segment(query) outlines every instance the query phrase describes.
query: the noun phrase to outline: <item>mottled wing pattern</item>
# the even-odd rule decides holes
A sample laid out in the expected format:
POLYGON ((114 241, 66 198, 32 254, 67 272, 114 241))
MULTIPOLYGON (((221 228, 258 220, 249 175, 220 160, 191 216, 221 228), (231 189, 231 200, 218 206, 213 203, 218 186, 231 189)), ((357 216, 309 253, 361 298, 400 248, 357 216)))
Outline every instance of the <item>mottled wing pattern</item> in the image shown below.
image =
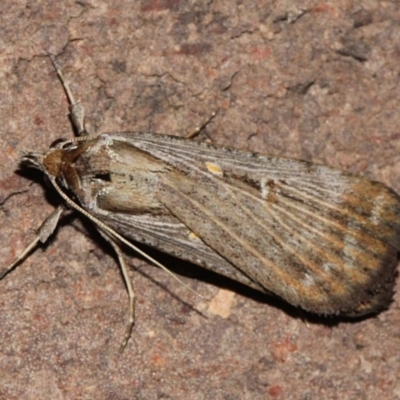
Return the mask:
POLYGON ((126 141, 145 152, 171 165, 174 172, 168 175, 156 189, 160 200, 180 222, 216 252, 264 288, 307 310, 327 314, 335 313, 360 314, 369 313, 386 306, 391 297, 397 259, 397 251, 400 247, 400 202, 398 196, 384 185, 328 168, 301 161, 276 158, 170 137, 162 142, 157 134, 113 134, 116 140, 126 141))

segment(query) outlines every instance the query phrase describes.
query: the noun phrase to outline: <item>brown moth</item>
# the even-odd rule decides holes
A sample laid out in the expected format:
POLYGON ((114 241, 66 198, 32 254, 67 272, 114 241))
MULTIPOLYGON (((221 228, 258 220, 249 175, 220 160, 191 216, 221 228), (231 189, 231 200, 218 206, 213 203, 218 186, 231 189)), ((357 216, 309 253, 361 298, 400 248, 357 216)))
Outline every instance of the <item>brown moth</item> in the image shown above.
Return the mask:
MULTIPOLYGON (((83 109, 73 99, 67 85, 63 82, 72 105, 72 118, 81 137, 59 144, 44 154, 29 153, 23 157, 22 163, 39 169, 44 172, 63 197, 70 196, 68 204, 92 219, 117 252, 129 290, 132 314, 128 337, 133 323, 133 291, 117 244, 127 239, 146 244, 172 255, 212 270, 262 291, 278 295, 293 305, 318 314, 338 314, 357 316, 380 311, 388 306, 392 297, 400 244, 400 198, 384 184, 327 167, 297 160, 267 156, 177 137, 147 133, 129 132, 102 134, 95 138, 87 136, 83 121, 83 109)), ((40 240, 45 241, 54 230, 63 210, 58 210, 45 224, 32 247, 40 240)), ((61 71, 56 69, 62 81, 61 71)))

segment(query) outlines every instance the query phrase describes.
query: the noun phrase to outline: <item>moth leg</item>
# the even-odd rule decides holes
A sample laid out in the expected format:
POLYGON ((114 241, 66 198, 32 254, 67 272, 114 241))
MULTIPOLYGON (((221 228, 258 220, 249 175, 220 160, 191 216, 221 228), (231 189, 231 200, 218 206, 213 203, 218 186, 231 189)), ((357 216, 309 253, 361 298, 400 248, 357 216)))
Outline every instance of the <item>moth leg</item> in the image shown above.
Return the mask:
POLYGON ((117 256, 118 260, 124 280, 128 292, 129 300, 129 319, 128 324, 124 338, 120 348, 121 353, 125 348, 131 336, 135 320, 135 293, 128 273, 128 269, 126 265, 124 256, 122 251, 115 241, 106 233, 99 228, 98 230, 102 236, 112 247, 114 251, 117 256))
POLYGON ((194 129, 194 130, 187 133, 184 137, 189 139, 194 137, 198 135, 198 133, 206 127, 216 115, 218 111, 214 111, 213 113, 209 115, 205 121, 194 129))
POLYGON ((6 266, 4 270, 0 272, 0 280, 11 271, 21 261, 29 254, 32 249, 36 247, 39 242, 45 243, 48 239, 54 232, 58 224, 60 218, 65 209, 61 206, 60 206, 50 214, 44 221, 38 231, 36 236, 33 240, 16 258, 12 263, 6 266))
POLYGON ((61 69, 58 64, 54 55, 49 54, 50 59, 62 84, 69 101, 70 105, 69 104, 70 116, 71 120, 76 131, 77 136, 84 136, 89 135, 85 127, 84 114, 84 109, 80 101, 80 100, 75 101, 69 86, 65 79, 61 69))

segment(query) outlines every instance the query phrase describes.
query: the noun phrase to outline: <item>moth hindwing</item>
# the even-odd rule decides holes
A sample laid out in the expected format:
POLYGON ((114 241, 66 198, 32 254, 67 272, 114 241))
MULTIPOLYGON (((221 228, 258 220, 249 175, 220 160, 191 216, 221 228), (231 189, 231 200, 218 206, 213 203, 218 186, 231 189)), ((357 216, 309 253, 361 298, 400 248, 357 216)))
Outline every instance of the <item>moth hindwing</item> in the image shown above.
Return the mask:
MULTIPOLYGON (((74 203, 68 203, 96 222, 99 229, 118 252, 117 242, 127 239, 142 243, 212 270, 262 291, 276 294, 292 304, 315 313, 357 316, 379 311, 387 307, 392 297, 400 238, 400 199, 393 191, 381 183, 313 163, 252 153, 172 136, 138 132, 110 133, 92 137, 86 135, 82 111, 72 98, 68 86, 64 84, 72 105, 73 120, 81 137, 58 145, 44 154, 28 154, 22 161, 42 170, 59 190, 70 193, 74 203)), ((128 337, 133 323, 133 290, 127 281, 131 302, 131 320, 128 337)), ((122 255, 118 255, 123 268, 122 255)), ((124 277, 129 281, 125 268, 124 277)))

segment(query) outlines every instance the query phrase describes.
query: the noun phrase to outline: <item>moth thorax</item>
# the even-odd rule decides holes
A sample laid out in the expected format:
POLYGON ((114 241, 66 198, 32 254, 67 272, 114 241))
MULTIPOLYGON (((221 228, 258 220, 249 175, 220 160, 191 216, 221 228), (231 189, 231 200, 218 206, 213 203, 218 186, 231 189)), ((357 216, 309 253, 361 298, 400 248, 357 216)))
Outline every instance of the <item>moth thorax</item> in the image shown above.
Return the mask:
POLYGON ((52 151, 44 156, 43 161, 43 165, 48 173, 53 176, 55 177, 59 176, 63 161, 63 155, 64 151, 60 149, 55 149, 57 150, 52 151))

